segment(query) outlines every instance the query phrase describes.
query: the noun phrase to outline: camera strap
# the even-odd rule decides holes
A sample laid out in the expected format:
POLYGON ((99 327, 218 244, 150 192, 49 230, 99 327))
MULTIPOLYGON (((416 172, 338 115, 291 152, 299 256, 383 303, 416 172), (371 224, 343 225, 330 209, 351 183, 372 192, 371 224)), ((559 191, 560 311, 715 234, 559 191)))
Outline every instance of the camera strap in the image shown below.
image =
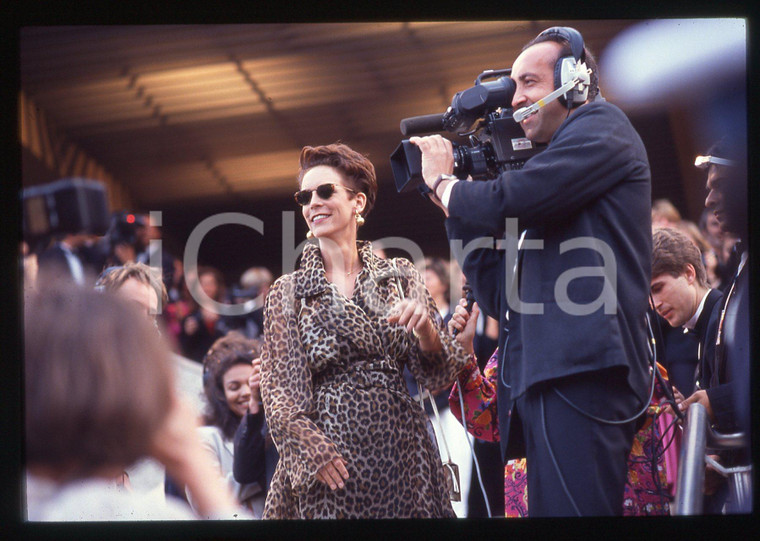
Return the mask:
MULTIPOLYGON (((433 397, 429 390, 425 389, 417 382, 418 392, 418 400, 425 416, 424 398, 428 397, 434 414, 435 420, 443 445, 445 451, 446 459, 443 463, 443 468, 449 491, 449 496, 452 501, 461 501, 461 490, 458 466, 451 460, 451 456, 441 422, 437 406, 433 397)), ((400 300, 406 299, 400 280, 400 274, 397 267, 395 259, 391 259, 391 263, 394 269, 395 283, 400 300)))

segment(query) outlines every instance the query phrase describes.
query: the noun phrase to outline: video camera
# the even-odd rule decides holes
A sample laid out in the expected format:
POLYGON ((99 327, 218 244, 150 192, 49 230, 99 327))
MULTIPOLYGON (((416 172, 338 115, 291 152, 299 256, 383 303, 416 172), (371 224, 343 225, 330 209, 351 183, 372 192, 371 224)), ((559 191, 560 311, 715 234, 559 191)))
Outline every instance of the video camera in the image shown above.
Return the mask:
POLYGON ((109 230, 105 233, 111 247, 120 244, 126 244, 133 245, 138 251, 138 229, 146 225, 142 217, 126 211, 117 211, 112 214, 109 230))
MULTIPOLYGON (((470 177, 476 180, 495 178, 501 172, 522 168, 527 160, 544 149, 547 145, 538 145, 525 138, 523 130, 513 117, 511 103, 516 87, 515 83, 509 76, 511 69, 485 70, 476 78, 474 86, 455 94, 449 107, 445 113, 420 116, 403 119, 400 124, 401 133, 405 136, 445 131, 464 137, 469 136, 470 147, 453 143, 454 173, 460 179, 470 177), (483 80, 499 77, 493 81, 483 80)), ((391 156, 391 164, 398 193, 407 192, 416 188, 424 195, 431 190, 423 182, 420 150, 407 139, 402 141, 391 156)))
POLYGON ((97 235, 104 235, 109 226, 109 211, 105 186, 98 181, 80 178, 65 178, 48 184, 30 187, 23 190, 21 196, 23 208, 23 237, 30 245, 43 244, 51 238, 58 235, 85 233, 97 235))

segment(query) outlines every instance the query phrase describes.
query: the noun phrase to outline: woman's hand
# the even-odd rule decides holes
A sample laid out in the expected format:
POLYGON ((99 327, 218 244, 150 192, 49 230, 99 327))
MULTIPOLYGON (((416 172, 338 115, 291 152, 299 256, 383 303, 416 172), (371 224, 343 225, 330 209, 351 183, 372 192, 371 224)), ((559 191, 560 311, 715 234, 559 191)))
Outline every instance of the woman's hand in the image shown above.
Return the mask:
POLYGON ((172 405, 162 427, 157 432, 151 446, 151 454, 170 470, 174 467, 179 468, 185 468, 189 459, 187 450, 194 451, 198 448, 196 429, 199 425, 198 418, 191 405, 182 398, 175 395, 172 399, 172 405))
POLYGON ((454 339, 461 344, 467 353, 472 354, 474 351, 473 343, 477 322, 480 312, 477 303, 473 303, 472 313, 468 313, 465 307, 468 302, 463 297, 455 308, 454 312, 448 324, 449 330, 452 334, 455 329, 458 333, 454 339))
POLYGON ((413 333, 419 340, 421 349, 425 351, 440 351, 441 346, 437 330, 434 327, 428 315, 428 310, 426 306, 417 301, 407 298, 396 303, 391 310, 390 314, 387 319, 390 323, 399 325, 404 327, 408 333, 413 333))
MULTIPOLYGON (((660 402, 661 406, 664 404, 662 411, 663 414, 669 414, 675 416, 676 414, 673 410, 672 404, 668 400, 667 398, 663 398, 660 402)), ((684 401, 684 397, 680 391, 674 386, 673 387, 674 398, 680 412, 680 404, 684 401)))
POLYGON ((316 475, 317 480, 330 487, 331 490, 343 489, 345 480, 349 478, 345 460, 341 456, 333 459, 319 469, 316 475))
POLYGON ((248 381, 250 392, 249 411, 251 414, 255 414, 259 412, 261 408, 260 401, 261 403, 260 384, 260 368, 261 362, 260 358, 257 358, 252 361, 252 371, 248 381))
POLYGON ((209 481, 219 475, 202 445, 196 430, 199 424, 193 407, 183 399, 175 395, 172 399, 172 405, 163 426, 158 431, 151 445, 151 455, 165 465, 168 474, 181 485, 185 485, 192 494, 197 506, 198 511, 202 518, 219 513, 226 513, 237 508, 233 495, 225 485, 209 481))
POLYGON ((408 333, 416 332, 418 336, 430 336, 435 330, 427 317, 427 310, 426 306, 419 302, 409 299, 404 299, 394 304, 388 317, 388 321, 405 327, 408 333))

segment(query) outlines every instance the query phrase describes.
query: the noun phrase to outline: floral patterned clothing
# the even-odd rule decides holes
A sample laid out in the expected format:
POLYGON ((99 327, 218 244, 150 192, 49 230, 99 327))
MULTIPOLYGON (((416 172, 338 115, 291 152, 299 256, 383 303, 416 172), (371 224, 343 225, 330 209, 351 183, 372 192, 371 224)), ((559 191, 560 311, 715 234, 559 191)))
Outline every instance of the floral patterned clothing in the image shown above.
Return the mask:
MULTIPOLYGON (((672 421, 661 414, 662 408, 659 404, 665 394, 662 384, 656 380, 653 396, 646 414, 647 420, 635 436, 631 452, 628 459, 628 478, 625 488, 623 510, 623 516, 668 515, 674 482, 668 480, 668 468, 678 468, 675 463, 666 459, 666 453, 675 442, 676 432, 672 421)), ((464 408, 464 417, 468 431, 476 437, 486 441, 499 441, 496 393, 498 348, 490 358, 481 374, 475 358, 471 356, 452 389, 449 399, 451 412, 462 422, 458 389, 461 385, 464 408)), ((505 468, 505 517, 528 517, 526 459, 509 460, 505 468)), ((658 363, 658 368, 667 382, 667 372, 658 363)))

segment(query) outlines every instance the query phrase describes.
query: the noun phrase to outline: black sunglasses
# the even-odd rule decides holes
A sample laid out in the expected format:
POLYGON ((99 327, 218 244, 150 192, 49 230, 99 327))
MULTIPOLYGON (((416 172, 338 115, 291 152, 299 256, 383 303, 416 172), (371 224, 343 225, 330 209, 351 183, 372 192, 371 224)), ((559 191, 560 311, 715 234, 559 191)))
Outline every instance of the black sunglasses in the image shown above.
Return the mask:
POLYGON ((337 187, 339 186, 355 194, 360 193, 348 187, 333 183, 326 183, 318 186, 314 189, 307 189, 298 191, 294 195, 295 200, 299 205, 304 206, 308 205, 311 201, 312 197, 312 192, 316 191, 317 195, 324 200, 328 200, 335 192, 337 187))

